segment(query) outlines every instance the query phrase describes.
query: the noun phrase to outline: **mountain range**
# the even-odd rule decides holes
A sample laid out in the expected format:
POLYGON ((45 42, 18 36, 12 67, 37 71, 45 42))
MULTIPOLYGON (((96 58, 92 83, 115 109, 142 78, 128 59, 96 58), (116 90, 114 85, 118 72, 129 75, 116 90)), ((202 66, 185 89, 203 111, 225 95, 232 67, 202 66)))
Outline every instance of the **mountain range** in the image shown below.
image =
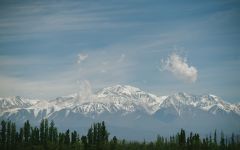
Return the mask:
POLYGON ((181 92, 166 96, 159 96, 143 91, 138 88, 127 85, 117 85, 101 89, 94 93, 89 94, 83 92, 61 97, 51 100, 28 99, 17 96, 14 97, 0 98, 0 119, 8 119, 14 121, 20 126, 27 120, 36 125, 44 118, 55 121, 56 125, 61 129, 76 129, 85 134, 84 131, 88 128, 91 123, 104 120, 109 128, 111 134, 116 135, 120 137, 134 140, 153 139, 159 134, 166 136, 176 133, 180 128, 184 128, 187 131, 194 131, 204 135, 208 134, 216 129, 219 131, 223 131, 227 134, 236 133, 240 133, 240 104, 231 104, 214 95, 194 95, 181 92))

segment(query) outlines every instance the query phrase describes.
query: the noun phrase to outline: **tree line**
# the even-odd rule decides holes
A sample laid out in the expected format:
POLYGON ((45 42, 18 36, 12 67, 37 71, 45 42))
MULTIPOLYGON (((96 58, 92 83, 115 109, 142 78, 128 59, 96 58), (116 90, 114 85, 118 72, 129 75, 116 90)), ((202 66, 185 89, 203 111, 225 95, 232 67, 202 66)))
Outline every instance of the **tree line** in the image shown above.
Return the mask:
POLYGON ((165 138, 161 136, 157 136, 157 140, 150 142, 146 142, 120 140, 114 135, 112 139, 108 139, 110 134, 107 130, 104 122, 94 123, 88 130, 87 135, 81 135, 76 131, 70 131, 69 129, 64 132, 59 132, 53 120, 49 123, 47 119, 43 119, 40 123, 39 127, 35 126, 31 126, 30 122, 27 120, 21 128, 17 131, 15 123, 8 120, 7 121, 3 120, 1 121, 0 140, 0 149, 3 150, 70 150, 129 150, 170 150, 236 150, 240 150, 240 139, 239 135, 233 135, 230 137, 225 137, 222 131, 219 138, 215 129, 214 135, 210 135, 204 138, 200 138, 199 133, 192 133, 192 132, 188 135, 186 135, 185 130, 181 129, 180 132, 175 135, 168 138, 165 138))

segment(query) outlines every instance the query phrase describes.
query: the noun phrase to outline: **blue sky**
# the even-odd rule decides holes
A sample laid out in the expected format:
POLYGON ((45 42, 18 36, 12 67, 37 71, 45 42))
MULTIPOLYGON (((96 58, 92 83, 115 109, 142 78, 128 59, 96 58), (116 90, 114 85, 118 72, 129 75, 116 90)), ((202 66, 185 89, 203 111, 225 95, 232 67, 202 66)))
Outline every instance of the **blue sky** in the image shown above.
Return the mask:
POLYGON ((228 0, 196 1, 151 1, 143 0, 119 1, 62 1, 58 2, 40 1, 4 1, 0 0, 0 96, 8 96, 17 95, 35 98, 52 98, 77 92, 84 80, 90 82, 93 89, 97 89, 118 84, 126 84, 138 87, 146 91, 159 95, 166 95, 181 91, 196 94, 215 94, 230 102, 240 102, 240 78, 240 49, 240 20, 240 2, 228 0))

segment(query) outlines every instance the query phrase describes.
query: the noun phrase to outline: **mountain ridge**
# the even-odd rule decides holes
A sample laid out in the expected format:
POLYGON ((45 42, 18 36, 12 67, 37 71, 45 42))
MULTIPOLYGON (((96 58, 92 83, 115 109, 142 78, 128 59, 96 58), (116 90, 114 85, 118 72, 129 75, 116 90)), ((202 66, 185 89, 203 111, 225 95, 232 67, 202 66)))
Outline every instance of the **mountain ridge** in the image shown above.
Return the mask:
MULTIPOLYGON (((34 109, 36 108, 41 109, 50 107, 54 107, 58 110, 66 108, 72 108, 75 106, 77 106, 89 104, 93 106, 98 103, 99 105, 103 104, 110 105, 115 105, 115 107, 119 109, 128 110, 128 105, 130 106, 135 105, 139 106, 144 107, 147 113, 152 114, 163 107, 168 107, 166 106, 173 104, 178 110, 178 105, 186 105, 190 106, 197 107, 203 110, 208 111, 215 106, 219 109, 222 109, 227 112, 234 112, 240 115, 240 108, 239 104, 232 104, 221 99, 221 98, 211 94, 207 95, 196 95, 188 94, 184 92, 180 92, 167 96, 157 96, 153 94, 145 92, 135 87, 127 85, 118 85, 104 88, 89 96, 87 100, 83 99, 80 95, 76 93, 68 96, 64 96, 51 100, 41 100, 33 99, 35 100, 21 98, 20 96, 10 97, 4 98, 0 98, 0 112, 18 108, 22 109, 26 108, 30 108, 34 109), (119 105, 120 104, 125 105, 125 109, 124 107, 119 105)), ((133 111, 132 109, 128 111, 133 111)))
POLYGON ((182 128, 190 129, 203 134, 215 129, 223 130, 230 133, 234 131, 240 132, 239 126, 240 122, 240 105, 226 102, 219 97, 211 94, 207 95, 194 95, 182 92, 180 92, 166 96, 159 96, 143 91, 138 88, 127 85, 117 85, 101 89, 95 93, 84 95, 83 92, 77 93, 67 96, 58 97, 52 100, 32 100, 19 97, 4 98, 0 98, 0 119, 7 119, 12 120, 20 124, 29 119, 34 124, 38 124, 43 118, 47 118, 53 120, 63 128, 73 128, 77 126, 85 127, 96 121, 106 121, 112 129, 112 132, 117 135, 121 135, 124 137, 130 133, 124 133, 121 129, 129 129, 128 131, 134 131, 139 130, 139 134, 135 136, 134 140, 141 137, 148 138, 150 133, 154 133, 158 130, 161 130, 161 134, 167 134, 171 133, 175 130, 182 128))

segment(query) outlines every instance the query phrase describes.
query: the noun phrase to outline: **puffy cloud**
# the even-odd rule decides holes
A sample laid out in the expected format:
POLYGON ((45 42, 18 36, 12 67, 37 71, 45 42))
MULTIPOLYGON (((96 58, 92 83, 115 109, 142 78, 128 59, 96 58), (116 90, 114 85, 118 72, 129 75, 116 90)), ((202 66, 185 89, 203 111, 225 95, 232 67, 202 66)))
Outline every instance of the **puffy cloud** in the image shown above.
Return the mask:
POLYGON ((193 66, 191 66, 188 64, 187 63, 187 59, 182 57, 179 55, 175 53, 172 53, 166 60, 162 60, 161 63, 162 70, 166 70, 172 72, 176 77, 185 81, 191 82, 195 82, 197 79, 198 73, 197 69, 193 66))
POLYGON ((88 54, 80 54, 82 53, 78 54, 78 58, 77 63, 79 64, 88 58, 88 54))

